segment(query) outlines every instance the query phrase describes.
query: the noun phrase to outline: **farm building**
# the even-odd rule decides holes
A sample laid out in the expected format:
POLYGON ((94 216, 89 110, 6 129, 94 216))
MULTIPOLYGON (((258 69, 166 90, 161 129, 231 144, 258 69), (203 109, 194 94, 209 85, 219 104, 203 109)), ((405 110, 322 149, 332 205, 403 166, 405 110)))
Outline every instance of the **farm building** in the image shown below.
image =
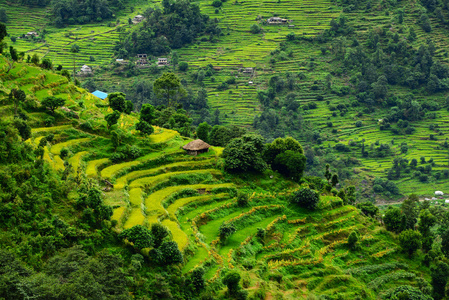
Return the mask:
POLYGON ((168 59, 166 58, 158 58, 157 65, 158 67, 167 66, 169 65, 168 59))
POLYGON ((34 37, 38 37, 39 36, 37 32, 33 31, 29 31, 31 32, 27 32, 25 35, 26 38, 34 37))
POLYGON ((147 66, 149 63, 147 54, 137 54, 137 58, 136 65, 142 67, 147 66))
POLYGON ((240 72, 244 75, 252 76, 254 73, 255 68, 243 68, 239 69, 239 71, 240 72))
POLYGON ((137 24, 143 21, 144 19, 145 18, 141 15, 137 15, 132 19, 132 23, 135 24, 137 24))
POLYGON ((92 95, 93 95, 103 100, 107 98, 108 94, 104 92, 97 90, 93 92, 92 91, 92 95))
POLYGON ((289 20, 280 18, 281 17, 269 17, 271 18, 267 19, 267 23, 270 24, 284 24, 288 23, 289 20))
POLYGON ((89 76, 93 74, 92 68, 86 65, 83 65, 78 73, 79 76, 89 76))
POLYGON ((211 147, 211 146, 200 139, 198 139, 189 143, 182 147, 189 155, 193 155, 195 156, 202 153, 207 152, 209 151, 209 147, 211 147))

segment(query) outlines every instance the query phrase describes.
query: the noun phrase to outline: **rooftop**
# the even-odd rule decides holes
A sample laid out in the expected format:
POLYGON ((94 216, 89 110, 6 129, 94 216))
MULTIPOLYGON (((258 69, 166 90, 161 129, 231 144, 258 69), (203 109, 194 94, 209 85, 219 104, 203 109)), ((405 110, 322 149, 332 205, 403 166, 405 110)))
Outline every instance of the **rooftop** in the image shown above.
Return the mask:
POLYGON ((97 90, 92 93, 92 94, 97 97, 103 100, 107 98, 108 94, 97 90))
POLYGON ((198 139, 189 143, 184 146, 183 147, 184 150, 195 151, 207 149, 211 146, 200 139, 198 139))

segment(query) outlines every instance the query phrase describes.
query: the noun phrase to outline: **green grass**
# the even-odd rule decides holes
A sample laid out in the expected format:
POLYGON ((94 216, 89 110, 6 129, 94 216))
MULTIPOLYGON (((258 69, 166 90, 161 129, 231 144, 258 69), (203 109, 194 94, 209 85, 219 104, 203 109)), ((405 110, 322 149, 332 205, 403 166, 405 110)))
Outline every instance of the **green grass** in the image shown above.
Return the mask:
POLYGON ((171 172, 158 175, 150 177, 145 177, 134 181, 129 185, 131 189, 132 188, 142 187, 149 186, 149 187, 153 186, 157 183, 167 180, 178 175, 187 174, 185 175, 192 174, 208 174, 219 175, 222 173, 221 172, 215 169, 205 169, 203 170, 195 170, 185 171, 171 172))
POLYGON ((51 153, 58 155, 60 154, 62 149, 64 148, 68 148, 69 147, 77 144, 81 144, 87 142, 91 140, 91 138, 80 138, 82 139, 78 139, 70 140, 65 142, 52 145, 51 149, 51 153))
POLYGON ((90 152, 86 151, 81 151, 72 156, 68 161, 72 166, 75 171, 77 171, 80 165, 82 156, 84 156, 88 154, 90 152))
POLYGON ((124 188, 125 185, 133 180, 143 177, 157 174, 161 172, 166 172, 173 168, 177 168, 182 167, 191 168, 204 165, 211 164, 211 159, 206 161, 200 161, 202 162, 194 161, 178 162, 164 165, 160 167, 131 172, 123 176, 118 178, 115 182, 114 187, 117 189, 124 188))
POLYGON ((229 195, 225 193, 221 193, 223 194, 211 195, 206 195, 190 197, 178 199, 167 207, 167 210, 171 218, 174 218, 177 211, 179 209, 185 206, 190 204, 195 203, 205 202, 215 198, 219 199, 221 198, 225 198, 229 195))
POLYGON ((87 176, 90 177, 96 177, 97 175, 98 170, 97 169, 98 167, 109 162, 109 159, 107 158, 101 158, 103 159, 92 160, 87 162, 86 173, 87 176))
POLYGON ((129 198, 130 202, 133 206, 140 207, 141 207, 143 199, 142 197, 143 191, 141 188, 134 188, 129 191, 129 198))
POLYGON ((194 189, 206 189, 207 191, 215 188, 224 187, 230 187, 233 185, 228 183, 222 184, 201 184, 191 185, 171 186, 155 192, 149 195, 145 200, 145 206, 147 212, 154 212, 155 215, 162 215, 166 213, 165 209, 162 206, 162 201, 174 193, 187 188, 194 189))
POLYGON ((173 239, 178 245, 178 246, 181 251, 185 249, 189 242, 187 235, 180 229, 177 222, 172 221, 168 219, 166 219, 162 221, 163 226, 164 225, 168 227, 167 228, 171 231, 173 239))
POLYGON ((143 225, 145 220, 145 216, 142 213, 142 211, 140 207, 138 207, 132 209, 130 214, 128 218, 125 223, 124 222, 123 228, 126 229, 130 228, 136 225, 143 225))
POLYGON ((108 179, 112 178, 114 175, 123 170, 139 164, 141 162, 137 161, 132 161, 123 163, 117 164, 115 164, 105 168, 101 171, 101 177, 108 179))

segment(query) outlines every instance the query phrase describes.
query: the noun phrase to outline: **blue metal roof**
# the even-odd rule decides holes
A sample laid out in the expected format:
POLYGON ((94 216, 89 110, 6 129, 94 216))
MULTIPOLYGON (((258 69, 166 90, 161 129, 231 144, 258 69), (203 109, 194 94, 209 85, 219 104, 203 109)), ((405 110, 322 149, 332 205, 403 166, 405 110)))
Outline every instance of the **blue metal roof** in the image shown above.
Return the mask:
POLYGON ((106 98, 107 98, 108 94, 97 90, 92 93, 92 94, 97 97, 103 100, 106 98))

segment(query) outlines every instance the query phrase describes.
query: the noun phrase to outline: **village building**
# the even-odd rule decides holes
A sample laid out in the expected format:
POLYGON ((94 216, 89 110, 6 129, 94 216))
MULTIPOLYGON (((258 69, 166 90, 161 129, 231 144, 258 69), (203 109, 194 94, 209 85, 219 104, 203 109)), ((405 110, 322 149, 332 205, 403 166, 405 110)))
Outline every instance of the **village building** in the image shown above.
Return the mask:
POLYGON ((37 32, 33 31, 29 31, 31 32, 28 32, 25 34, 25 38, 37 37, 39 36, 37 32))
POLYGON ((116 63, 124 65, 123 64, 129 63, 127 62, 129 61, 122 59, 116 59, 116 63))
POLYGON ((269 17, 271 18, 267 19, 267 23, 270 24, 284 24, 288 23, 289 20, 280 18, 281 17, 269 17))
POLYGON ((254 76, 253 75, 255 71, 255 68, 250 68, 246 67, 248 68, 243 68, 239 69, 239 73, 240 72, 244 75, 250 76, 254 76))
POLYGON ((202 153, 208 152, 211 146, 200 139, 198 139, 189 143, 182 147, 189 155, 193 155, 195 156, 202 153))
POLYGON ((93 92, 92 91, 92 95, 93 95, 103 100, 107 98, 108 94, 104 92, 97 90, 93 92))
POLYGON ((148 66, 149 63, 147 54, 137 54, 137 58, 136 65, 139 67, 143 67, 148 66))
POLYGON ((137 15, 132 19, 132 23, 135 24, 137 24, 141 22, 145 19, 142 15, 137 15))
POLYGON ((168 66, 169 64, 168 59, 166 58, 158 58, 157 65, 159 67, 168 66))
POLYGON ((80 70, 81 71, 77 72, 77 75, 82 76, 89 76, 93 75, 93 73, 92 68, 86 65, 83 65, 80 70))

